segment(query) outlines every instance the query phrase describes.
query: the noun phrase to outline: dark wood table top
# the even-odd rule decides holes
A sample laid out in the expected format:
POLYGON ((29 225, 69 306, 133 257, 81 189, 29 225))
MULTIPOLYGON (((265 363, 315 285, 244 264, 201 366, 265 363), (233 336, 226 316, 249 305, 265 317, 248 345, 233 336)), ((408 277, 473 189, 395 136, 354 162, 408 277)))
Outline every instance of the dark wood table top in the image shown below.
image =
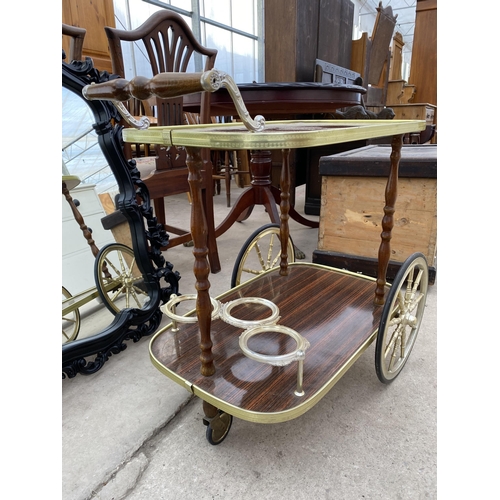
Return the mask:
MULTIPOLYGON (((259 83, 237 84, 248 111, 251 115, 262 114, 267 119, 273 116, 287 116, 295 114, 313 114, 330 112, 340 108, 361 104, 362 95, 366 94, 366 88, 355 85, 336 85, 324 83, 308 82, 295 82, 291 83, 282 82, 278 83, 259 83)), ((222 88, 211 94, 211 114, 218 116, 230 116, 237 113, 230 95, 226 88, 222 88)), ((184 111, 191 112, 198 112, 200 104, 200 93, 184 95, 184 111)))

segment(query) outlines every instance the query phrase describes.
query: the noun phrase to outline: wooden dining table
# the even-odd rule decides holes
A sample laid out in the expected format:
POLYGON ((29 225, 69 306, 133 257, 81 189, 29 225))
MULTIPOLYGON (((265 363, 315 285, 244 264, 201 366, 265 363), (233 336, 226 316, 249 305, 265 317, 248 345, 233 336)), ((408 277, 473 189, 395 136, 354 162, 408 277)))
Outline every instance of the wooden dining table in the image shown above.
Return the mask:
MULTIPOLYGON (((238 84, 238 89, 248 111, 251 116, 262 115, 269 120, 298 119, 306 116, 327 114, 339 109, 362 104, 362 96, 367 93, 364 87, 356 85, 336 85, 328 83, 310 82, 279 82, 275 83, 258 83, 238 84)), ((216 238, 222 235, 237 221, 242 221, 247 219, 256 205, 264 205, 272 223, 280 223, 277 207, 281 200, 281 190, 272 184, 272 154, 270 150, 251 150, 249 168, 252 183, 239 197, 224 220, 215 229, 216 238)), ((234 101, 226 88, 222 87, 211 95, 210 111, 213 116, 238 116, 234 101)), ((201 92, 183 96, 183 111, 195 113, 200 112, 201 92)), ((304 217, 294 209, 293 192, 289 214, 292 219, 306 227, 319 228, 319 223, 304 217)), ((292 160, 291 167, 295 165, 292 160)))
MULTIPOLYGON (((363 95, 367 93, 364 87, 356 85, 336 85, 328 83, 310 82, 278 82, 274 83, 254 83, 238 84, 239 91, 247 109, 251 115, 260 114, 271 120, 284 119, 293 115, 329 113, 338 109, 361 104, 363 95)), ((215 116, 238 116, 234 103, 227 88, 223 87, 211 94, 211 114, 215 116)), ((200 92, 183 96, 183 105, 184 111, 193 112, 199 112, 201 96, 200 92)))

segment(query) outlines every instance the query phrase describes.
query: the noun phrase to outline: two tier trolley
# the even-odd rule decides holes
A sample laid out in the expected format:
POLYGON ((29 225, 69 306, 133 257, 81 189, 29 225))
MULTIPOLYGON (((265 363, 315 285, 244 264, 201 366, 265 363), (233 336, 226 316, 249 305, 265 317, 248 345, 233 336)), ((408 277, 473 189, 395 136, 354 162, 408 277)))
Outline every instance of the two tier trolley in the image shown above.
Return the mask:
MULTIPOLYGON (((265 122, 262 117, 250 118, 234 84, 228 76, 216 70, 197 74, 162 73, 150 79, 138 77, 129 82, 122 79, 86 87, 83 94, 89 99, 110 99, 118 104, 132 96, 143 99, 153 96, 164 98, 201 91, 213 91, 224 85, 231 92, 242 123, 149 128, 144 130, 124 129, 124 141, 186 147, 192 203, 191 232, 194 244, 194 270, 197 291, 195 295, 173 297, 163 307, 172 322, 153 336, 150 346, 151 361, 159 371, 203 400, 207 439, 212 444, 219 444, 226 438, 234 417, 260 423, 278 423, 299 417, 315 405, 335 384, 372 342, 376 341, 376 373, 383 383, 391 383, 402 370, 414 345, 424 312, 428 283, 428 269, 425 257, 419 253, 412 255, 404 262, 391 285, 386 280, 397 190, 398 168, 404 134, 424 130, 425 121, 387 120, 321 120, 265 122), (288 159, 290 150, 392 135, 392 150, 382 218, 381 244, 379 249, 377 278, 312 263, 288 262, 291 246, 288 226, 290 171, 288 159), (279 236, 280 256, 277 262, 270 265, 266 252, 259 249, 262 266, 250 280, 237 284, 218 297, 210 296, 207 230, 202 203, 203 165, 200 148, 260 151, 283 150, 279 236), (186 314, 176 314, 179 302, 193 300, 196 308, 186 314)), ((247 250, 243 248, 237 265, 244 269, 247 250)), ((258 234, 250 241, 253 247, 260 247, 258 234)), ((268 228, 264 228, 261 235, 268 234, 268 228)))

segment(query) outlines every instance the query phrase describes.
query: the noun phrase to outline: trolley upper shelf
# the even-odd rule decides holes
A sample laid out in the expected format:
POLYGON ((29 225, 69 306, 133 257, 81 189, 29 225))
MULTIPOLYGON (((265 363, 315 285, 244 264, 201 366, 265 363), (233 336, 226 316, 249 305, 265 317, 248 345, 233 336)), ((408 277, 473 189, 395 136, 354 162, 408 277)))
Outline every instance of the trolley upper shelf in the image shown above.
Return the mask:
POLYGON ((260 149, 290 149, 312 147, 409 133, 424 130, 426 125, 425 120, 313 120, 301 121, 290 120, 286 121, 266 121, 265 130, 259 132, 249 131, 240 123, 152 127, 145 130, 125 129, 122 136, 126 142, 140 142, 170 146, 203 147, 214 149, 245 149, 249 150, 260 149))

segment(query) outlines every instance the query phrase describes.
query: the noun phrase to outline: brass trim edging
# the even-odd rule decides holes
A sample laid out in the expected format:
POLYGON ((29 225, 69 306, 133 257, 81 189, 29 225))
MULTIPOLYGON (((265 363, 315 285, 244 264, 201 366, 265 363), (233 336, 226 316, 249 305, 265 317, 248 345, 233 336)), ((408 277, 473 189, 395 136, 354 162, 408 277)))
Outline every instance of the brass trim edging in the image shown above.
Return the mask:
POLYGON ((167 146, 206 147, 213 149, 274 149, 311 147, 394 135, 420 131, 425 129, 425 120, 315 120, 291 120, 287 121, 273 121, 267 122, 265 132, 252 132, 242 129, 242 124, 236 123, 153 127, 146 130, 123 129, 123 138, 125 142, 145 142, 167 146), (305 130, 286 130, 286 126, 305 127, 305 130), (283 127, 283 130, 273 131, 272 126, 283 127))
POLYGON ((194 395, 233 416, 250 422, 271 424, 285 422, 296 418, 304 414, 322 399, 340 379, 345 373, 371 344, 374 340, 378 332, 378 327, 333 377, 309 399, 289 410, 265 413, 246 410, 228 403, 212 395, 169 370, 157 360, 151 350, 151 345, 154 340, 154 336, 151 341, 150 346, 150 357, 153 364, 158 370, 172 380, 185 388, 194 395))

